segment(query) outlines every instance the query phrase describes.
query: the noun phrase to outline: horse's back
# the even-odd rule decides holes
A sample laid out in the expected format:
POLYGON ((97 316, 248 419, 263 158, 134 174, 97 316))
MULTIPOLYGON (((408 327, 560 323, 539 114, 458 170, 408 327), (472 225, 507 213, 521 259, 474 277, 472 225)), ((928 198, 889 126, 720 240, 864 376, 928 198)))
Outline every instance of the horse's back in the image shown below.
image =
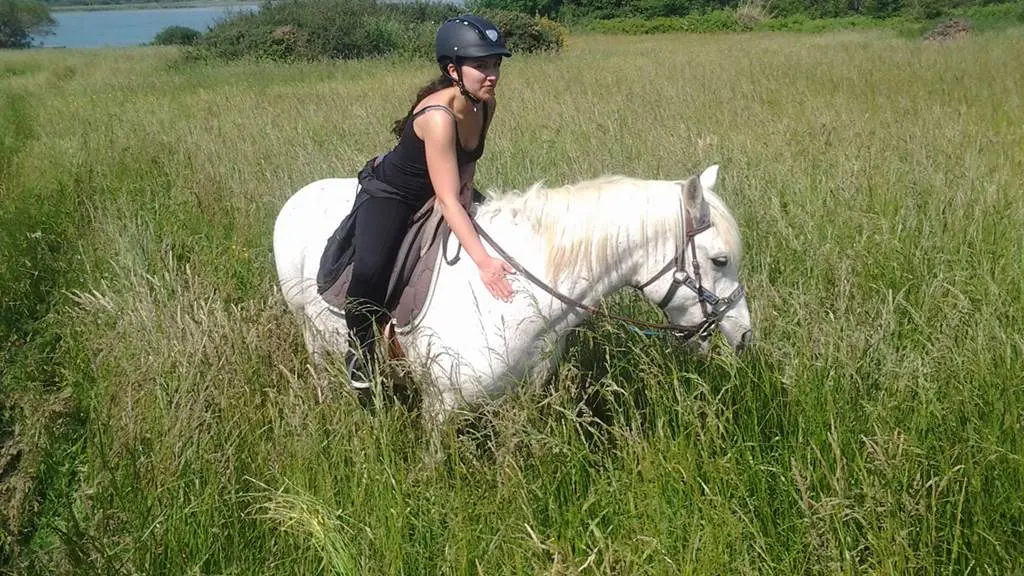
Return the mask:
POLYGON ((289 307, 297 310, 304 305, 303 287, 315 286, 317 264, 327 240, 351 209, 355 196, 358 181, 354 178, 333 178, 315 181, 301 188, 286 201, 275 222, 273 241, 275 261, 280 285, 289 307))

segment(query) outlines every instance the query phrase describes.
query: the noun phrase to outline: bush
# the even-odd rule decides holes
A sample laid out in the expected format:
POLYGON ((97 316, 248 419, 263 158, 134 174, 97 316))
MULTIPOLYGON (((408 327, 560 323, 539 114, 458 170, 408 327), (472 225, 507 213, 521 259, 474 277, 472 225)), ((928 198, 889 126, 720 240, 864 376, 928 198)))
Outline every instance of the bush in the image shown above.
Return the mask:
POLYGON ((969 18, 978 32, 1003 29, 1024 24, 1024 3, 1020 2, 1006 4, 970 7, 954 11, 952 15, 957 15, 969 18))
POLYGON ((741 27, 734 12, 726 10, 721 10, 699 15, 690 15, 682 17, 668 17, 648 19, 630 18, 621 18, 591 21, 583 25, 586 30, 604 33, 614 33, 635 35, 677 32, 705 33, 710 32, 740 31, 741 27))
POLYGON ((43 4, 34 0, 0 0, 0 49, 9 48, 29 48, 32 44, 32 37, 52 34, 56 22, 51 16, 47 7, 43 4))
POLYGON ((634 0, 572 0, 563 3, 558 12, 558 20, 573 24, 590 19, 601 19, 634 18, 642 16, 634 0))
POLYGON ((487 10, 503 10, 552 18, 556 18, 564 0, 472 0, 467 3, 467 8, 474 13, 481 13, 487 10))
POLYGON ((870 29, 889 29, 900 32, 913 24, 908 20, 903 18, 878 19, 865 16, 852 16, 837 18, 829 18, 813 19, 803 15, 795 15, 790 17, 768 20, 757 25, 754 30, 763 31, 779 31, 813 33, 819 33, 843 30, 870 29))
POLYGON ((164 46, 169 45, 176 45, 189 46, 195 44, 201 35, 200 31, 184 26, 170 26, 160 31, 154 38, 152 44, 164 46))
MULTIPOLYGON (((327 3, 317 0, 270 0, 259 11, 236 14, 218 23, 199 39, 189 56, 194 59, 229 59, 248 58, 283 60, 352 59, 391 55, 427 57, 433 54, 434 34, 442 21, 465 11, 451 4, 378 2, 374 0, 350 0, 327 3)), ((512 12, 491 10, 483 14, 495 21, 506 35, 510 49, 516 52, 557 51, 563 46, 567 32, 564 27, 549 20, 512 12)))
POLYGON ((736 9, 736 19, 741 28, 747 30, 751 30, 763 22, 770 20, 771 16, 763 0, 742 0, 736 9))
MULTIPOLYGON (((648 25, 625 22, 631 18, 646 21, 669 17, 702 17, 709 14, 731 11, 737 15, 742 29, 756 28, 773 17, 803 16, 812 19, 864 16, 879 19, 902 17, 922 21, 957 15, 965 9, 985 9, 1001 0, 568 0, 468 0, 472 8, 500 9, 545 16, 570 25, 593 29, 589 22, 596 20, 614 20, 620 22, 610 26, 617 31, 642 29, 648 25)), ((1019 0, 1005 5, 1004 10, 1012 15, 1017 7, 1024 6, 1019 0)), ((651 24, 652 28, 662 30, 667 24, 651 24)), ((683 26, 692 26, 696 23, 691 21, 683 26)), ((680 25, 676 23, 667 26, 672 27, 680 25)))
POLYGON ((490 20, 505 34, 507 48, 513 53, 558 52, 564 45, 568 32, 564 26, 545 17, 533 17, 517 12, 498 10, 482 9, 474 12, 490 20))
POLYGON ((393 35, 386 33, 379 22, 375 27, 370 21, 374 13, 375 3, 370 0, 352 0, 327 4, 312 0, 267 1, 257 12, 237 13, 216 24, 196 44, 199 53, 221 59, 236 59, 245 57, 280 60, 309 60, 319 58, 353 58, 377 55, 380 50, 394 49, 394 45, 384 45, 394 40, 393 35))
POLYGON ((568 28, 561 24, 545 17, 541 17, 538 22, 541 32, 552 40, 555 51, 560 51, 564 46, 569 34, 568 28))

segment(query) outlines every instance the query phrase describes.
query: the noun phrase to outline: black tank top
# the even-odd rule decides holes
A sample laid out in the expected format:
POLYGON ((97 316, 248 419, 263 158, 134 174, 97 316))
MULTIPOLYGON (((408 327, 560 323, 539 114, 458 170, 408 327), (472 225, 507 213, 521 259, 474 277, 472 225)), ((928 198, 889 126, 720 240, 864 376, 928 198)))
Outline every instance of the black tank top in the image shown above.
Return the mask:
MULTIPOLYGON (((446 106, 438 105, 430 105, 417 112, 406 123, 398 143, 373 169, 373 173, 376 178, 393 189, 400 199, 417 207, 421 206, 435 194, 427 169, 424 142, 414 132, 413 121, 422 114, 432 109, 443 109, 455 119, 454 113, 446 106)), ((483 103, 484 120, 479 141, 476 149, 469 151, 464 150, 459 139, 456 125, 456 141, 457 161, 460 173, 463 167, 478 160, 483 153, 489 120, 487 102, 483 103)))

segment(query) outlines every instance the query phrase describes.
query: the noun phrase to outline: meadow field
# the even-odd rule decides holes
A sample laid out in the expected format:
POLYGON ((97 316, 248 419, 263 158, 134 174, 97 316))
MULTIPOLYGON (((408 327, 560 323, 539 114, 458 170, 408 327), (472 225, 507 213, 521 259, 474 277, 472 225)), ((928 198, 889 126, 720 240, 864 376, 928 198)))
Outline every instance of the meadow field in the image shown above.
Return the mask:
MULTIPOLYGON (((366 160, 394 143, 388 129, 435 70, 432 63, 394 60, 293 65, 267 63, 181 64, 174 48, 0 53, 0 379, 0 563, 11 574, 912 574, 1013 574, 1024 569, 1024 33, 1019 27, 938 45, 884 31, 790 34, 575 36, 561 55, 517 55, 503 66, 498 111, 477 176, 482 189, 522 189, 539 179, 556 186, 611 173, 678 180, 720 163, 720 192, 741 224, 745 255, 742 269, 758 341, 751 353, 736 359, 721 345, 708 360, 689 357, 677 343, 597 320, 572 336, 566 361, 550 385, 524 390, 471 424, 447 430, 444 460, 434 467, 421 460, 424 438, 414 414, 397 407, 368 414, 345 394, 337 373, 311 371, 299 331, 278 293, 271 249, 272 222, 288 195, 313 179, 354 175, 366 160), (339 390, 330 403, 317 402, 315 388, 325 383, 339 390)), ((607 303, 611 310, 656 320, 657 311, 627 291, 607 303)))

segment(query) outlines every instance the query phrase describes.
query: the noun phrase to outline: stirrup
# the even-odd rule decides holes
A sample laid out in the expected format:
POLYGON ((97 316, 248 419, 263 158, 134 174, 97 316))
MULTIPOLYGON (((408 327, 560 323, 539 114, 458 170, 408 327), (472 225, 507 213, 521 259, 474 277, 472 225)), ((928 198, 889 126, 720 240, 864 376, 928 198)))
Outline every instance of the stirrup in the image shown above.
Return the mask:
POLYGON ((374 393, 372 382, 367 379, 365 365, 361 366, 362 370, 357 370, 357 358, 355 354, 350 351, 348 360, 346 363, 346 371, 349 378, 349 388, 354 394, 358 403, 363 409, 372 410, 374 405, 374 393))
POLYGON ((358 357, 353 351, 349 351, 346 366, 346 371, 349 378, 349 384, 350 388, 358 392, 372 392, 372 382, 365 363, 359 362, 358 357))
POLYGON ((357 391, 372 390, 372 384, 373 383, 358 379, 354 378, 351 373, 349 376, 349 382, 350 388, 357 391))

